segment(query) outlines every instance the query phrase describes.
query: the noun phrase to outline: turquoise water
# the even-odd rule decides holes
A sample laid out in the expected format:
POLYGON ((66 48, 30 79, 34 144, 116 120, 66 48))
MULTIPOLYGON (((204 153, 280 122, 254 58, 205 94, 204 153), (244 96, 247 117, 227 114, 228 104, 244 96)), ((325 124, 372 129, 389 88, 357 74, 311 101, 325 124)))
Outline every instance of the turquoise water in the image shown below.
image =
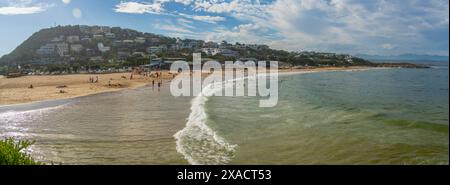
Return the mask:
MULTIPOLYGON (((449 101, 448 66, 428 69, 376 69, 364 71, 343 71, 288 75, 279 76, 279 104, 272 108, 259 108, 257 97, 210 97, 205 105, 206 123, 220 138, 228 143, 222 147, 211 147, 209 153, 216 153, 218 158, 227 158, 219 162, 233 164, 448 164, 449 152, 448 147, 449 143, 448 126, 449 101)), ((216 163, 205 159, 199 163, 216 163)))

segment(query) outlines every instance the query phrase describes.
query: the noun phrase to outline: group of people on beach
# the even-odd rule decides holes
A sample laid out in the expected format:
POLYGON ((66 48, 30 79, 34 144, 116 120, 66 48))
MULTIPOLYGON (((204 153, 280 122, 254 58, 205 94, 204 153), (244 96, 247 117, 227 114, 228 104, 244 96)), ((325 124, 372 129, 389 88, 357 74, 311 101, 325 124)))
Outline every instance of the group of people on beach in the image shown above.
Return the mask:
POLYGON ((89 77, 89 82, 92 83, 98 83, 99 81, 99 80, 98 76, 94 77, 89 77))
MULTIPOLYGON (((149 72, 141 73, 143 72, 139 72, 132 70, 134 71, 130 73, 129 80, 133 80, 135 72, 136 73, 140 75, 143 75, 144 77, 148 77, 152 78, 152 86, 154 90, 155 86, 155 84, 158 88, 158 92, 159 91, 163 84, 162 77, 163 79, 163 72, 161 71, 157 71, 153 73, 149 72)), ((97 76, 90 76, 89 78, 89 82, 92 83, 98 83, 99 81, 99 77, 97 76)), ((112 77, 109 81, 108 85, 111 86, 117 86, 111 83, 112 77)), ((125 76, 123 76, 120 78, 127 79, 127 77, 125 76)), ((173 78, 175 78, 177 74, 173 74, 173 78)), ((119 83, 118 86, 121 86, 119 83)))
MULTIPOLYGON (((159 92, 162 85, 162 73, 160 70, 158 73, 158 70, 155 74, 156 79, 159 81, 157 83, 158 89, 159 92)), ((154 90, 155 84, 155 79, 152 80, 152 86, 154 90)), ((152 76, 153 76, 153 74, 149 75, 152 76)))

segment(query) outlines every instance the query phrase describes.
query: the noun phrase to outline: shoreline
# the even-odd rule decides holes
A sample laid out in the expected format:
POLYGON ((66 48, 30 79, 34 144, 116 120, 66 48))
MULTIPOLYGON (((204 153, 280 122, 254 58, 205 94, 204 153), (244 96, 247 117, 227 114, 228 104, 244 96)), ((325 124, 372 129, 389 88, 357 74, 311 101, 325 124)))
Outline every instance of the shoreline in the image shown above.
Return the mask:
MULTIPOLYGON (((51 75, 37 76, 25 76, 14 78, 0 78, 0 106, 5 106, 25 104, 46 101, 70 99, 75 98, 129 89, 136 89, 151 84, 153 79, 155 81, 155 85, 160 81, 164 84, 173 78, 173 74, 170 74, 169 71, 162 71, 162 78, 156 78, 135 74, 134 73, 132 81, 129 79, 131 73, 90 74, 51 75), (90 77, 99 79, 97 83, 89 83, 90 77), (33 88, 29 87, 33 84, 33 88)), ((362 70, 374 68, 375 67, 359 66, 355 66, 351 67, 323 67, 307 69, 279 69, 278 72, 284 74, 309 72, 328 71, 362 70)))

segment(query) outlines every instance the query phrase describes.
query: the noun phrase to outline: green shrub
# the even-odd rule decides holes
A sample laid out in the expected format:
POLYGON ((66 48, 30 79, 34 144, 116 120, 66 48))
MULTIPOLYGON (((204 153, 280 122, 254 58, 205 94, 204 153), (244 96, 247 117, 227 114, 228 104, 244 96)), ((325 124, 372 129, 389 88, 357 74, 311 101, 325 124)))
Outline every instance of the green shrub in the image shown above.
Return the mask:
POLYGON ((0 165, 38 165, 43 163, 41 163, 36 161, 29 155, 22 151, 24 149, 30 146, 34 143, 34 141, 22 140, 16 142, 13 138, 7 138, 3 140, 0 140, 0 165))

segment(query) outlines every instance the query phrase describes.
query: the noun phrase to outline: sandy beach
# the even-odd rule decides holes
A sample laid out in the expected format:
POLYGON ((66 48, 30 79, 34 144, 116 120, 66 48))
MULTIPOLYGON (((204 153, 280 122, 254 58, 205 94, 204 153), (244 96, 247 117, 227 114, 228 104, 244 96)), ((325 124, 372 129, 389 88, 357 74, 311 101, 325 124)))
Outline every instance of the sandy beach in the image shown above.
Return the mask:
MULTIPOLYGON (((114 73, 110 74, 84 74, 62 75, 34 76, 26 76, 15 78, 0 78, 0 105, 6 105, 48 100, 62 99, 90 95, 100 93, 140 87, 148 84, 155 80, 155 85, 160 80, 153 77, 135 74, 133 75, 133 79, 130 80, 131 73, 114 73), (91 83, 90 78, 97 80, 98 76, 98 83, 91 83)), ((322 68, 299 69, 280 69, 279 72, 283 73, 309 71, 346 70, 359 69, 363 69, 368 67, 320 67, 322 68)), ((164 82, 173 78, 173 74, 171 74, 167 71, 163 71, 161 80, 164 82)))
MULTIPOLYGON (((6 105, 48 100, 71 98, 76 97, 90 95, 100 93, 140 87, 150 83, 155 79, 155 86, 160 79, 157 79, 152 77, 134 74, 132 79, 130 79, 132 73, 113 73, 111 74, 84 74, 62 75, 34 76, 24 76, 16 78, 0 78, 0 105, 6 105), (90 82, 90 78, 93 78, 94 83, 90 82)), ((166 71, 162 75, 161 81, 165 81, 174 77, 166 71)))

